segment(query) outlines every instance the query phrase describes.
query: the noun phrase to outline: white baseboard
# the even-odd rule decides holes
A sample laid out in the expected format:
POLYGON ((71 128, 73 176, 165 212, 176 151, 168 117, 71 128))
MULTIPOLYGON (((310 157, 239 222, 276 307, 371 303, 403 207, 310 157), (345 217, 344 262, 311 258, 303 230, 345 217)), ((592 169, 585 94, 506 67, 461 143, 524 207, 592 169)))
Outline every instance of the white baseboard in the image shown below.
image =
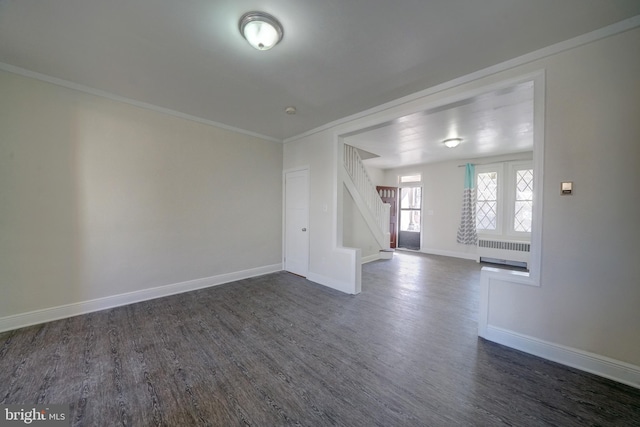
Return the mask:
POLYGON ((352 284, 344 282, 328 277, 319 274, 308 272, 306 279, 308 280, 348 294, 354 294, 354 289, 352 284))
POLYGON ((261 275, 282 271, 282 264, 274 264, 255 268, 167 285, 85 301, 18 314, 0 318, 0 332, 11 330, 97 311, 181 293, 218 285, 261 275))
POLYGON ((375 261, 381 259, 381 257, 379 253, 377 253, 361 258, 361 263, 363 264, 375 261))
POLYGON ((488 325, 483 337, 488 340, 571 367, 622 383, 640 389, 640 367, 600 355, 538 339, 494 326, 488 325))
POLYGON ((478 255, 474 253, 469 253, 453 251, 442 250, 429 248, 423 248, 418 252, 434 255, 446 256, 456 258, 467 259, 477 261, 478 259, 478 255))

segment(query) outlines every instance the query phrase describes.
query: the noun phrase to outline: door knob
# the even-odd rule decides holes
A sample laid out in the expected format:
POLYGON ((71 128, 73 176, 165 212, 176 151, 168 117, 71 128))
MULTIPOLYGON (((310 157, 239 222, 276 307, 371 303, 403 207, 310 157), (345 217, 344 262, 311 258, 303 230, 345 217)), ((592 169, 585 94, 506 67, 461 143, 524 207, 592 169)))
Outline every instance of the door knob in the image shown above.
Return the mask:
POLYGON ((306 232, 307 229, 306 228, 302 228, 302 231, 305 232, 306 232))

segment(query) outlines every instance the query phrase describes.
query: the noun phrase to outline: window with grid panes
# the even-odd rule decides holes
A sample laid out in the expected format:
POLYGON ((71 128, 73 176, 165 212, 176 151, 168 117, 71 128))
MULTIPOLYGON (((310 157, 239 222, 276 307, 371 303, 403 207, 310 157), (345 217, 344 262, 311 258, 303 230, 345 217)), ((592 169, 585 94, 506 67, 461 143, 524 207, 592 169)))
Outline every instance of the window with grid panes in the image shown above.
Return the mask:
POLYGON ((531 161, 525 160, 476 166, 476 226, 479 234, 488 234, 518 239, 525 237, 531 233, 533 210, 533 183, 534 179, 531 161))
POLYGON ((477 230, 489 230, 493 231, 497 230, 498 222, 498 173, 494 171, 478 173, 476 177, 476 187, 477 191, 476 202, 476 226, 477 230))
POLYGON ((515 177, 515 196, 513 222, 513 230, 517 232, 531 233, 531 229, 533 208, 533 169, 522 169, 520 170, 516 170, 515 177))

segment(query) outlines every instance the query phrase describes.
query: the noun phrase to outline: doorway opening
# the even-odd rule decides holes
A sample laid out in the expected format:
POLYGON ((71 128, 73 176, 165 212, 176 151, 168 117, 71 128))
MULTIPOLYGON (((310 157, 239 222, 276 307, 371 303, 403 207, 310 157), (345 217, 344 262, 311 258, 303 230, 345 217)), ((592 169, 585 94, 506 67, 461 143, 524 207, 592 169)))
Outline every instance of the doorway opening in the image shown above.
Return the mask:
MULTIPOLYGON (((541 246, 541 222, 543 178, 541 172, 544 155, 544 70, 487 85, 474 84, 475 88, 464 91, 455 90, 450 96, 443 96, 431 103, 426 95, 423 103, 407 103, 375 116, 376 120, 367 120, 360 128, 355 122, 346 133, 339 135, 339 141, 375 155, 363 161, 376 184, 393 185, 395 177, 419 173, 422 166, 431 164, 446 165, 450 162, 481 164, 488 162, 487 158, 495 157, 489 161, 512 161, 524 159, 524 153, 533 153, 526 159, 532 161, 531 174, 535 177, 530 199, 516 200, 512 203, 515 217, 519 206, 533 201, 527 214, 526 225, 530 224, 530 247, 528 280, 537 285, 539 279, 541 246), (442 141, 453 136, 463 138, 463 143, 454 149, 445 146, 442 141)), ((432 193, 422 194, 428 214, 428 224, 410 221, 412 215, 422 217, 421 206, 415 206, 416 210, 398 207, 398 247, 468 258, 477 254, 477 249, 458 247, 439 231, 433 235, 429 232, 435 221, 445 218, 459 217, 459 204, 453 208, 446 196, 457 191, 450 184, 454 178, 445 169, 434 172, 431 177, 439 180, 441 176, 448 176, 442 184, 447 190, 446 195, 432 200, 432 193), (433 205, 440 213, 433 217, 433 205), (421 234, 424 229, 428 236, 421 234)), ((416 182, 397 182, 401 188, 417 187, 426 183, 416 179, 416 182)), ((442 223, 452 229, 459 224, 449 221, 442 223)), ((454 230, 449 235, 455 236, 454 230)))

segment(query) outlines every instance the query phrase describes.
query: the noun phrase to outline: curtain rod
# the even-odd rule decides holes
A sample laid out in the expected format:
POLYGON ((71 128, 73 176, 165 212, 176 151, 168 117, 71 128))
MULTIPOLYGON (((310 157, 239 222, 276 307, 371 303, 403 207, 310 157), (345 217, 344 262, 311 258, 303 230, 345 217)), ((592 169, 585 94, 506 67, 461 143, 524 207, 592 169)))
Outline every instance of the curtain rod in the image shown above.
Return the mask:
MULTIPOLYGON (((492 162, 490 163, 471 163, 472 166, 485 165, 499 163, 501 162, 492 162)), ((456 166, 458 167, 464 167, 467 165, 465 164, 461 165, 456 166)))
MULTIPOLYGON (((469 163, 473 166, 491 165, 501 163, 513 162, 518 161, 520 160, 518 159, 514 160, 507 160, 495 162, 475 163, 469 163)), ((457 167, 465 167, 466 165, 467 164, 463 164, 461 165, 457 165, 457 167)), ((527 161, 529 159, 520 159, 523 161, 527 161)))

